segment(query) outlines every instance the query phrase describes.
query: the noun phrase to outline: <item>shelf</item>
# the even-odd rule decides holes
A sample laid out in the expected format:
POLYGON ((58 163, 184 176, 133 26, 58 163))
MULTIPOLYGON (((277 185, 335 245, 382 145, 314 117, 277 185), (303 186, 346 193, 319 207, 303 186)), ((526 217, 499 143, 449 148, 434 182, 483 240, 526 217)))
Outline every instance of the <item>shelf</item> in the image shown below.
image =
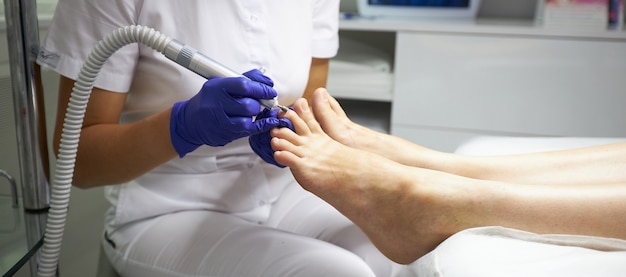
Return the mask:
POLYGON ((391 102, 364 101, 361 99, 356 100, 341 98, 336 98, 350 119, 359 124, 380 132, 386 133, 390 133, 390 128, 391 102))
POLYGON ((10 196, 0 195, 0 215, 2 219, 2 227, 0 227, 0 251, 3 255, 0 259, 0 271, 4 276, 29 250, 26 238, 26 231, 24 221, 23 206, 22 208, 21 201, 19 207, 13 207, 12 205, 13 201, 10 196))
POLYGON ((333 96, 347 99, 390 102, 392 101, 393 80, 393 63, 395 34, 388 32, 369 32, 364 37, 363 32, 340 31, 340 47, 336 56, 330 61, 327 88, 333 96))
POLYGON ((463 34, 499 35, 508 36, 523 36, 572 38, 606 40, 611 40, 623 42, 626 41, 626 31, 620 30, 608 30, 602 31, 561 29, 536 26, 532 21, 523 21, 492 19, 462 20, 463 19, 428 19, 400 18, 362 18, 359 17, 351 19, 341 19, 339 25, 340 30, 367 31, 378 31, 397 32, 402 31, 417 32, 463 34))
POLYGON ((332 86, 327 87, 328 91, 333 97, 338 98, 357 100, 374 101, 387 102, 391 102, 393 96, 391 92, 391 87, 383 90, 372 89, 368 89, 368 91, 364 91, 364 89, 360 88, 350 88, 338 89, 332 86))

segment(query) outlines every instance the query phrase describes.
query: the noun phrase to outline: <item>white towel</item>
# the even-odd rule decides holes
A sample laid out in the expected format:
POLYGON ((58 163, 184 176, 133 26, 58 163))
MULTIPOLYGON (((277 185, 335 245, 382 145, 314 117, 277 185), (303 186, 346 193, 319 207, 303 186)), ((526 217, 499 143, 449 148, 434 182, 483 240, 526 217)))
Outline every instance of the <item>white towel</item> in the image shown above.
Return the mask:
POLYGON ((467 229, 452 236, 442 243, 438 247, 409 266, 403 276, 461 276, 465 277, 478 276, 484 277, 497 276, 626 276, 626 241, 618 239, 586 236, 554 234, 544 235, 495 226, 467 229))

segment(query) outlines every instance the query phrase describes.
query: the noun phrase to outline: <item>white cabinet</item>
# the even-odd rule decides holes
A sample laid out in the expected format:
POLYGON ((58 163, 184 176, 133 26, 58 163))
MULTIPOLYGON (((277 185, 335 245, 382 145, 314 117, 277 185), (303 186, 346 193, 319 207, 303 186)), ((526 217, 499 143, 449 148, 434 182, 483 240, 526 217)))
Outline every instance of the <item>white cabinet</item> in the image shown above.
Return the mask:
POLYGON ((467 22, 431 22, 375 20, 342 21, 341 29, 364 32, 390 32, 395 34, 394 62, 390 117, 391 133, 429 147, 445 151, 453 151, 460 142, 477 135, 531 136, 583 136, 626 137, 626 32, 583 32, 548 30, 530 26, 508 26, 467 22))

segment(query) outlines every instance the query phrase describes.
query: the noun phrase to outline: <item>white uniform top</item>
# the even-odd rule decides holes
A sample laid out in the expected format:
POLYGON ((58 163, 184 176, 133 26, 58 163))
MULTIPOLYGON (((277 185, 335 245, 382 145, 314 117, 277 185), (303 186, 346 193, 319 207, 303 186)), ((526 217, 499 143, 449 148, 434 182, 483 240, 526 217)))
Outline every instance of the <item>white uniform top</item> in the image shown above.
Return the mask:
MULTIPOLYGON (((101 38, 122 26, 138 24, 151 27, 194 48, 238 72, 264 67, 266 75, 274 80, 280 103, 288 105, 301 96, 307 82, 311 57, 328 58, 336 54, 338 47, 338 18, 339 0, 192 0, 178 1, 156 0, 60 0, 41 53, 39 63, 75 80, 88 53, 101 38)), ((263 221, 269 212, 268 204, 276 200, 278 194, 292 178, 287 170, 265 164, 252 152, 245 137, 223 147, 202 146, 182 159, 176 158, 131 182, 108 188, 107 195, 113 206, 108 217, 108 228, 115 228, 126 223, 172 212, 195 209, 215 210, 235 214, 254 221, 263 221)), ((205 80, 194 73, 172 62, 156 51, 144 45, 132 44, 120 49, 108 60, 95 82, 96 87, 129 94, 122 115, 122 123, 132 122, 168 108, 176 101, 187 99, 196 94, 205 80)))

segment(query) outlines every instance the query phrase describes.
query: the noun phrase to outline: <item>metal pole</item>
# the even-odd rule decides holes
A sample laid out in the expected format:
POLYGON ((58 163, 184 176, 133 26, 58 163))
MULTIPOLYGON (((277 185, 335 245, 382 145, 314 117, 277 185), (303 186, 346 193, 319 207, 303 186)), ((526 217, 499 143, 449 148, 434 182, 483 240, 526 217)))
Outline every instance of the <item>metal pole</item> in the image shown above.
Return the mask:
MULTIPOLYGON (((45 116, 43 98, 43 89, 40 72, 40 68, 36 63, 36 59, 39 53, 39 30, 36 4, 36 0, 4 0, 8 47, 15 119, 18 155, 20 168, 23 204, 25 212, 25 222, 27 241, 29 249, 35 246, 41 239, 45 229, 45 223, 50 202, 49 167, 45 116)), ((29 262, 31 277, 36 275, 39 262, 39 254, 35 254, 29 262)))
POLYGON ((43 111, 43 98, 37 98, 42 96, 39 68, 35 63, 39 50, 39 34, 36 4, 36 0, 4 0, 7 31, 7 37, 11 74, 17 139, 21 178, 23 203, 26 210, 33 211, 44 211, 48 209, 49 205, 50 189, 46 175, 48 171, 47 149, 45 129, 45 123, 43 111))

